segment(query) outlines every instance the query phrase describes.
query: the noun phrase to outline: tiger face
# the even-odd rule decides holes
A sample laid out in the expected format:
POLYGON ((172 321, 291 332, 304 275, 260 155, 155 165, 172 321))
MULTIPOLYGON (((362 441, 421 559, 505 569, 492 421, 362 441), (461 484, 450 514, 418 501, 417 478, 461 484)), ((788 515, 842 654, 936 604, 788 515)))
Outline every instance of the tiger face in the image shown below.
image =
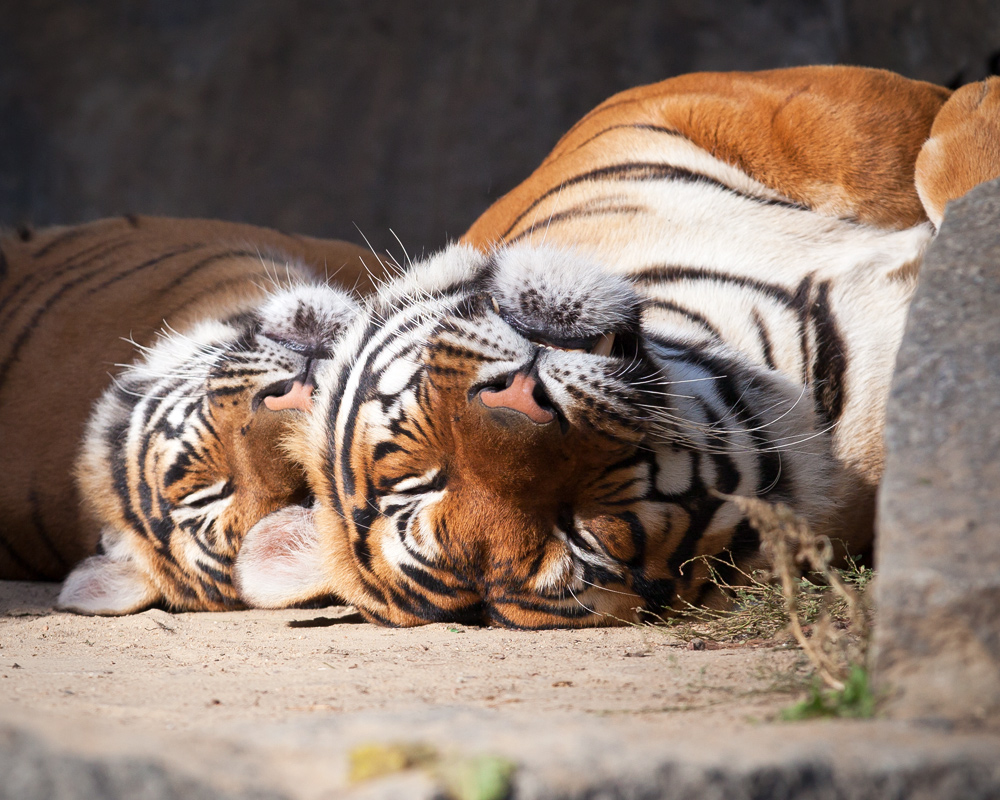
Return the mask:
POLYGON ((159 601, 175 609, 221 609, 240 605, 230 581, 231 565, 245 533, 261 518, 279 508, 303 501, 308 494, 302 469, 283 448, 284 438, 311 405, 316 371, 331 353, 357 306, 349 296, 323 285, 299 285, 275 292, 262 303, 226 320, 206 321, 183 333, 167 331, 142 361, 126 368, 99 402, 89 424, 76 474, 91 515, 101 526, 100 553, 79 564, 65 582, 59 601, 62 608, 91 613, 128 613, 159 601))
MULTIPOLYGON (((384 290, 345 340, 343 351, 321 374, 322 393, 296 448, 303 452, 317 500, 315 509, 286 509, 260 522, 250 533, 236 565, 236 582, 251 605, 283 605, 319 593, 337 593, 372 619, 392 626, 447 621, 529 628, 613 624, 636 619, 638 609, 661 612, 682 597, 700 600, 705 576, 686 564, 692 558, 729 549, 756 551, 757 540, 729 503, 710 492, 790 492, 792 485, 775 463, 761 468, 751 434, 734 431, 723 459, 677 419, 699 413, 679 406, 665 389, 682 372, 690 378, 700 367, 671 363, 666 345, 652 340, 642 326, 642 302, 628 282, 573 252, 518 245, 489 255, 456 246, 384 290)), ((750 401, 803 422, 762 380, 748 380, 741 390, 750 401)), ((715 408, 715 424, 729 425, 728 401, 703 390, 697 404, 715 408)))

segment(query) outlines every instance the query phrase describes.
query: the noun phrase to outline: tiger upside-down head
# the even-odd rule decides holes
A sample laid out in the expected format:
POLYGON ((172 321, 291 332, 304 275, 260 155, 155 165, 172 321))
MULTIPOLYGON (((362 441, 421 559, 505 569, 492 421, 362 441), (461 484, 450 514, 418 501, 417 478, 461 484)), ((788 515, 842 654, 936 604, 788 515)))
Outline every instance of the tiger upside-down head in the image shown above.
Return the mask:
POLYGON ((682 360, 642 331, 640 299, 627 282, 577 253, 540 247, 513 247, 488 255, 457 245, 382 291, 343 340, 337 356, 323 369, 317 406, 295 445, 306 462, 317 506, 286 508, 260 522, 247 537, 234 576, 242 597, 251 605, 278 606, 336 593, 376 621, 400 626, 447 620, 525 628, 608 624, 635 619, 637 607, 657 613, 683 599, 703 601, 706 567, 688 561, 729 551, 752 558, 759 541, 734 507, 712 490, 790 500, 819 522, 824 502, 803 500, 824 482, 822 462, 800 452, 782 458, 765 442, 814 431, 810 404, 796 404, 798 391, 720 351, 682 360), (712 388, 712 372, 724 369, 728 391, 712 388))
POLYGON ((230 568, 244 534, 261 518, 277 509, 302 501, 308 495, 302 469, 281 446, 291 426, 310 408, 316 370, 328 357, 357 307, 350 296, 324 285, 299 284, 276 292, 255 307, 223 320, 207 320, 181 333, 168 329, 155 346, 145 349, 145 357, 122 372, 100 400, 89 423, 76 473, 89 513, 101 523, 100 553, 83 561, 67 578, 59 598, 60 607, 84 613, 129 613, 158 602, 176 609, 223 609, 240 605, 230 581, 230 568))

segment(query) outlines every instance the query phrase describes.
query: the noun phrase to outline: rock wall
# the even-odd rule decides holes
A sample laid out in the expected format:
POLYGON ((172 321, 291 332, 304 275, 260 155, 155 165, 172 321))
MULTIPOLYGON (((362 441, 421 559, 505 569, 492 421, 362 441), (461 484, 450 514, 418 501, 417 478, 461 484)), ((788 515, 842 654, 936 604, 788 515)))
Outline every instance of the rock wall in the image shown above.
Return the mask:
POLYGON ((897 716, 996 724, 1000 713, 1000 455, 1000 273, 1000 179, 981 186, 949 205, 940 233, 927 253, 898 359, 888 411, 886 468, 878 505, 876 670, 889 710, 897 716))
POLYGON ((36 0, 0 4, 0 224, 70 222, 127 212, 217 217, 360 241, 363 233, 378 247, 398 250, 391 229, 414 255, 458 236, 491 201, 525 177, 571 124, 600 100, 620 89, 692 70, 760 69, 809 63, 855 63, 894 69, 910 76, 945 83, 978 79, 994 68, 1000 44, 1000 3, 991 0, 945 3, 934 0, 760 0, 749 2, 662 0, 610 3, 605 0, 523 0, 483 3, 448 0, 402 3, 391 0, 173 0, 169 2, 105 0, 36 0))

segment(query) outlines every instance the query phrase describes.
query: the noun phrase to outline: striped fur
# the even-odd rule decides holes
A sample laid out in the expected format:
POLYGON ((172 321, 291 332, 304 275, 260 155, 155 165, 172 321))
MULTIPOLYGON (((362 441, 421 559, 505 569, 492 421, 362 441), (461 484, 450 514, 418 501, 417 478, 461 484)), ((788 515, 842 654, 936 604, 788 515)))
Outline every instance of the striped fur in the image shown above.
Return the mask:
POLYGON ((100 553, 81 562, 66 579, 58 601, 61 608, 88 613, 129 613, 159 602, 179 610, 220 610, 240 605, 231 581, 231 564, 247 531, 265 515, 309 497, 301 466, 281 447, 288 430, 307 407, 316 368, 329 356, 357 309, 352 298, 327 286, 300 283, 274 293, 264 303, 223 321, 208 320, 180 334, 169 332, 138 362, 125 369, 100 399, 89 422, 77 468, 78 483, 90 516, 102 522, 100 553))
MULTIPOLYGON (((322 391, 308 425, 294 440, 316 497, 316 508, 285 509, 254 526, 237 560, 235 581, 249 604, 281 605, 334 591, 379 622, 398 626, 448 620, 528 628, 612 624, 714 598, 703 556, 716 560, 724 579, 760 564, 759 537, 725 495, 738 494, 785 502, 844 549, 863 553, 871 544, 873 496, 882 467, 881 427, 892 366, 923 250, 933 233, 914 184, 914 164, 948 91, 879 71, 844 68, 807 68, 766 73, 686 76, 612 97, 572 129, 533 175, 487 211, 459 244, 395 280, 370 301, 320 378, 322 391)), ((980 180, 1000 174, 1000 165, 984 157, 978 162, 980 180)))
POLYGON ((188 331, 199 319, 237 319, 241 313, 261 305, 276 285, 334 275, 346 285, 371 285, 357 247, 341 242, 326 242, 233 223, 130 216, 71 227, 33 231, 26 229, 0 237, 0 469, 6 478, 0 484, 0 579, 62 579, 80 559, 95 553, 104 519, 80 514, 81 498, 73 481, 73 466, 92 406, 111 382, 109 374, 136 356, 136 345, 155 346, 165 321, 173 330, 188 331))

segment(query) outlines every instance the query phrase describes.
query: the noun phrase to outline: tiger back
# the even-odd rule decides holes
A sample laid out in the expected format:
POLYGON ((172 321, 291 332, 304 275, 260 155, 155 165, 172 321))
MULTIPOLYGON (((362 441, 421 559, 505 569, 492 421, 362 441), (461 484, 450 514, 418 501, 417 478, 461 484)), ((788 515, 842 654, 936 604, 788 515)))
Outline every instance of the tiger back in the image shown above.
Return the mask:
POLYGON ((101 523, 90 516, 80 519, 81 499, 73 480, 73 466, 92 406, 111 381, 109 375, 134 358, 137 346, 154 346, 164 323, 179 331, 206 317, 228 319, 260 303, 275 286, 292 281, 330 279, 363 290, 372 283, 360 249, 349 243, 300 237, 236 223, 131 216, 70 227, 13 233, 0 238, 0 423, 2 427, 0 465, 5 478, 0 487, 0 579, 60 580, 83 558, 96 552, 101 523))

